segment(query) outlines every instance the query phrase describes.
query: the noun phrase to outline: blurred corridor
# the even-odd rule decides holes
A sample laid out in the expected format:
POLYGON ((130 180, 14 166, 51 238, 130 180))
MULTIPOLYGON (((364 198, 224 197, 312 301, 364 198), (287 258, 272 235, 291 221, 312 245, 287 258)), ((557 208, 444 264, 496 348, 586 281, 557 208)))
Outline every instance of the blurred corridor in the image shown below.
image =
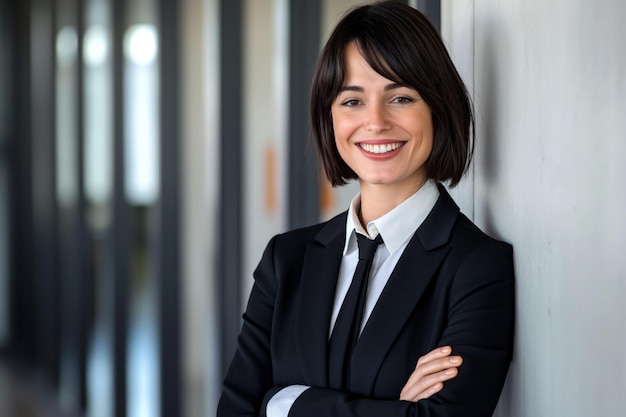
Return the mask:
MULTIPOLYGON (((333 190, 319 175, 313 145, 309 143, 308 105, 310 78, 319 48, 336 21, 356 0, 0 0, 0 417, 193 417, 214 415, 222 377, 232 355, 254 269, 268 240, 276 233, 323 220, 347 208, 358 187, 353 184, 333 190)), ((461 209, 487 232, 514 245, 517 288, 516 353, 496 417, 620 416, 626 406, 626 365, 619 359, 626 344, 626 272, 622 258, 626 242, 626 194, 622 188, 626 172, 626 48, 626 2, 615 0, 594 3, 581 0, 405 0, 426 13, 440 29, 452 57, 476 102, 477 130, 474 166, 453 194, 461 209)))
MULTIPOLYGON (((315 222, 341 210, 352 197, 354 187, 334 191, 320 181, 313 153, 308 148, 308 101, 310 76, 320 45, 333 23, 356 1, 288 0, 32 0, 19 2, 0 0, 0 343, 2 363, 0 414, 16 416, 78 415, 97 417, 209 416, 214 410, 222 376, 233 352, 240 319, 254 266, 268 238, 288 228, 315 222)), ((439 1, 424 2, 438 20, 439 1)))
POLYGON ((73 414, 68 411, 62 411, 55 393, 46 383, 23 368, 21 368, 14 364, 8 364, 3 361, 0 365, 0 415, 5 416, 28 417, 78 417, 78 414, 73 414))

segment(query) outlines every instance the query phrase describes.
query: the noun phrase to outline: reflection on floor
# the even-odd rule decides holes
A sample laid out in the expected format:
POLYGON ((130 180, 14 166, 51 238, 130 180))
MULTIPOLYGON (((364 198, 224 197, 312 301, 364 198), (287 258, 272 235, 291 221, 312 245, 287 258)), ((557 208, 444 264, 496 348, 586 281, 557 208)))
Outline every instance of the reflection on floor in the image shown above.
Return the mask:
POLYGON ((0 416, 5 417, 79 417, 66 413, 62 413, 56 397, 50 386, 41 378, 27 373, 23 368, 7 363, 7 360, 0 358, 0 416))

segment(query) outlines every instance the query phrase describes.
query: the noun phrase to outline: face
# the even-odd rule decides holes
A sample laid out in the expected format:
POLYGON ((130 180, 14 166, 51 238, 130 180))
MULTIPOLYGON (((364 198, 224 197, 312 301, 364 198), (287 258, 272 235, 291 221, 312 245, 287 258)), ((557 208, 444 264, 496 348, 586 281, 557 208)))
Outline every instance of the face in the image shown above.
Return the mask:
POLYGON ((416 90, 402 86, 384 77, 373 70, 361 55, 356 45, 353 41, 346 47, 345 60, 346 73, 343 87, 334 101, 331 109, 336 145, 340 155, 350 168, 358 175, 362 192, 366 188, 385 187, 398 193, 406 198, 415 192, 427 179, 425 163, 431 153, 433 140, 433 130, 431 110, 416 90))

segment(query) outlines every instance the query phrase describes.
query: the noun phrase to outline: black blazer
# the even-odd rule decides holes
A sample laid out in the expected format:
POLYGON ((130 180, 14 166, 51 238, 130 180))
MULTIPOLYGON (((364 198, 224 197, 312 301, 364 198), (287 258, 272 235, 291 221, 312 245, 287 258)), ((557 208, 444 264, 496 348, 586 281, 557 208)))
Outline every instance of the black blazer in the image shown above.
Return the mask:
POLYGON ((463 215, 444 188, 440 186, 440 196, 434 208, 412 238, 398 262, 359 338, 352 357, 351 393, 328 389, 327 346, 336 282, 345 239, 346 212, 327 222, 276 236, 270 241, 254 274, 255 281, 246 310, 236 352, 225 380, 217 413, 218 417, 255 416, 264 415, 267 400, 282 387, 295 384, 312 386, 294 402, 289 417, 392 417, 396 416, 435 417, 488 417, 492 415, 502 389, 512 355, 514 316, 514 276, 511 246, 488 237, 463 215), (457 377, 445 383, 443 390, 430 398, 416 403, 398 400, 402 388, 415 367, 418 357, 443 344, 453 346, 453 353, 464 358, 457 377))

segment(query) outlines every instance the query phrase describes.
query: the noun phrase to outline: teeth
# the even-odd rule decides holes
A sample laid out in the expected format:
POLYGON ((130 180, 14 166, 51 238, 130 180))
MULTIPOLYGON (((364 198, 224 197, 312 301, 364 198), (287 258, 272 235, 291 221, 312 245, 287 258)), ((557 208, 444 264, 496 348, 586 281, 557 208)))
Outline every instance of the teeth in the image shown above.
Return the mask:
POLYGON ((362 143, 360 143, 361 148, 368 152, 376 154, 381 154, 393 151, 397 149, 401 146, 401 143, 394 143, 379 145, 374 145, 362 143))

